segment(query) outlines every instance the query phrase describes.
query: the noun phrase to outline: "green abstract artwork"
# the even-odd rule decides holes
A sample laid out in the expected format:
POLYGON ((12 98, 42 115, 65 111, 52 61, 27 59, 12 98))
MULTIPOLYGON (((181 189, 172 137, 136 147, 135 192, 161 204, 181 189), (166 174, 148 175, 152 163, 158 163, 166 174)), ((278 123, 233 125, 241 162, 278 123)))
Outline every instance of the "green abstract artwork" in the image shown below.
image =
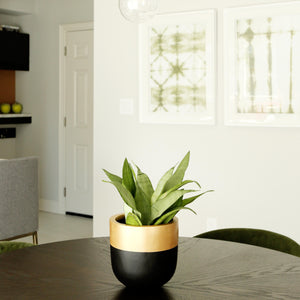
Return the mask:
POLYGON ((189 24, 187 25, 169 25, 150 27, 150 34, 151 43, 150 54, 150 76, 151 98, 151 111, 156 112, 162 111, 169 112, 194 112, 206 110, 206 66, 207 62, 205 53, 206 49, 206 34, 204 26, 197 24, 189 24))
POLYGON ((300 5, 300 1, 267 4, 229 8, 224 9, 223 19, 224 37, 224 56, 223 61, 224 77, 224 120, 226 125, 235 125, 281 127, 300 127, 300 5))
POLYGON ((300 111, 300 91, 299 84, 297 84, 300 80, 299 64, 300 60, 300 15, 296 16, 277 16, 260 18, 240 19, 236 20, 236 45, 237 49, 236 54, 237 86, 236 85, 237 108, 237 113, 268 113, 293 114, 300 111))
POLYGON ((140 26, 140 91, 140 111, 141 121, 167 123, 193 123, 214 124, 214 66, 215 14, 213 10, 199 12, 185 13, 180 13, 172 15, 158 15, 154 21, 140 26))

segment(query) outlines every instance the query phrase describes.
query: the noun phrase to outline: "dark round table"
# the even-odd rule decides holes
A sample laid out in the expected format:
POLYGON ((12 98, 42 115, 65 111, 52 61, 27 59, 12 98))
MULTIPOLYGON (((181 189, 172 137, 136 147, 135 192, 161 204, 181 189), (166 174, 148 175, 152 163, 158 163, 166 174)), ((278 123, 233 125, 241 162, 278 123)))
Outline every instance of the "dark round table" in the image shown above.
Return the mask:
POLYGON ((157 300, 161 299, 176 300, 221 299, 300 299, 300 258, 283 253, 263 248, 237 243, 213 240, 192 238, 180 238, 178 262, 174 277, 163 288, 156 290, 129 290, 116 280, 112 271, 110 261, 109 238, 92 238, 66 241, 47 244, 31 247, 0 255, 0 299, 93 299, 116 300, 120 299, 157 300))

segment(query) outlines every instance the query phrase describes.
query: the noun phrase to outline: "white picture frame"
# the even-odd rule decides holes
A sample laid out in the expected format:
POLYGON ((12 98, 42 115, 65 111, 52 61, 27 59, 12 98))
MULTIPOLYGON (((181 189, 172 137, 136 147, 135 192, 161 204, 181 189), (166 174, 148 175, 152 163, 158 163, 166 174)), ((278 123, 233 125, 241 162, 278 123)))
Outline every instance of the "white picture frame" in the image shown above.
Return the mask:
POLYGON ((290 2, 224 9, 223 17, 224 39, 224 115, 225 125, 292 127, 300 127, 300 83, 300 76, 300 2, 290 2))
POLYGON ((145 123, 188 124, 205 124, 210 125, 215 123, 215 83, 216 79, 215 64, 215 49, 216 29, 215 10, 205 10, 201 11, 156 15, 152 20, 139 25, 139 108, 140 122, 145 123))

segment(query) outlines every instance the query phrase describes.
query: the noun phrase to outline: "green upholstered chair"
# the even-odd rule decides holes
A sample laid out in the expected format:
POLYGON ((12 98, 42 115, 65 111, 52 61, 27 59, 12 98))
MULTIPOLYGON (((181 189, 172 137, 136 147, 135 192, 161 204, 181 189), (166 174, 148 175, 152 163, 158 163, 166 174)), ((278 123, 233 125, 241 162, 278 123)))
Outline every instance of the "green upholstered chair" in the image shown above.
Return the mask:
POLYGON ((283 252, 294 255, 300 257, 300 245, 293 240, 283 235, 273 232, 265 230, 258 229, 244 228, 227 228, 223 229, 215 230, 203 233, 195 236, 197 238, 205 238, 236 242, 258 246, 275 250, 283 252))
POLYGON ((30 243, 20 242, 15 242, 5 241, 1 241, 0 244, 0 254, 3 253, 13 251, 15 250, 24 248, 33 246, 34 245, 30 243))

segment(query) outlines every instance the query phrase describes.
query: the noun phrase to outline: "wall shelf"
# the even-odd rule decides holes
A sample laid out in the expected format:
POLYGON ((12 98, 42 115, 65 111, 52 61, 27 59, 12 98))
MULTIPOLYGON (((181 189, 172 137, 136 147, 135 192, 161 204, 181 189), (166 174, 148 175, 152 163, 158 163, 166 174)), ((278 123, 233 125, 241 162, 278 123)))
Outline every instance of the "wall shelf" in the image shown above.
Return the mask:
POLYGON ((0 114, 0 125, 11 124, 28 124, 32 123, 32 116, 29 114, 0 114))

